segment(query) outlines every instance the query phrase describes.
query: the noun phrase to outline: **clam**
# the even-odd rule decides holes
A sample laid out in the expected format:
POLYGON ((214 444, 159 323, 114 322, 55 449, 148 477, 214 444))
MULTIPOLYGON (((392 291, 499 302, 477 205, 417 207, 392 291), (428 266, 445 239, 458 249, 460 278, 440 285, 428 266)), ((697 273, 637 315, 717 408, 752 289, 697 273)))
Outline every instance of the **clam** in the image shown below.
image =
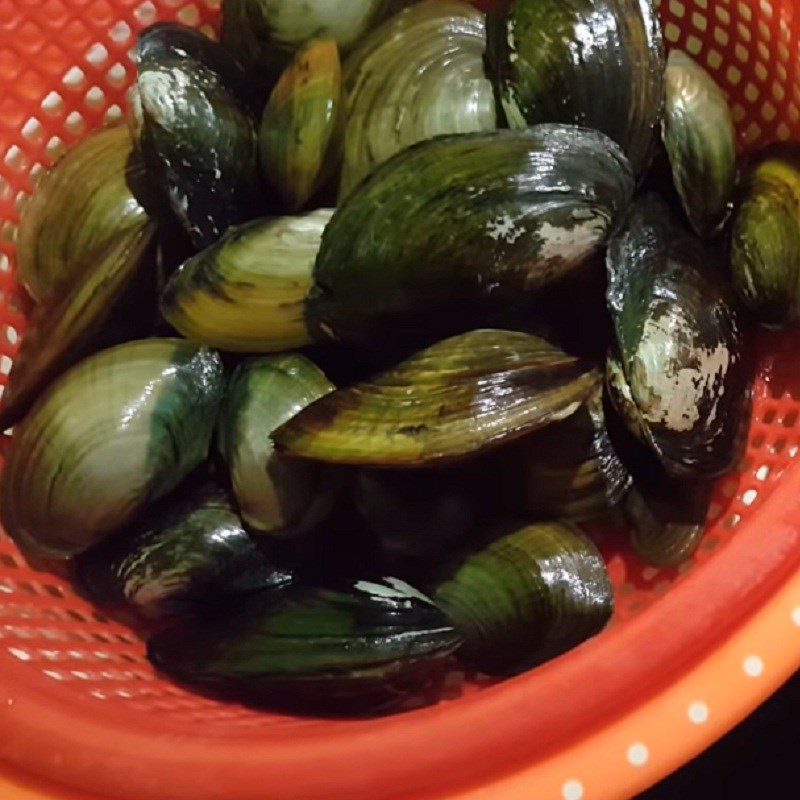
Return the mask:
POLYGON ((224 350, 247 352, 274 352, 300 347, 311 342, 304 316, 305 301, 311 287, 313 267, 323 232, 333 213, 331 209, 320 209, 300 216, 260 219, 233 228, 218 242, 185 262, 168 280, 161 298, 161 307, 164 318, 183 335, 224 350))
POLYGON ((601 630, 609 620, 613 606, 612 587, 602 558, 591 540, 574 525, 556 522, 523 526, 469 556, 459 565, 452 576, 437 587, 433 598, 451 619, 465 641, 460 653, 468 662, 489 673, 515 672, 570 649, 601 630))
POLYGON ((176 24, 158 23, 141 34, 134 52, 138 71, 134 103, 134 125, 149 178, 197 248, 208 247, 232 225, 250 219, 265 201, 259 188, 255 123, 246 99, 234 91, 247 81, 242 69, 219 44, 197 32, 176 24))
POLYGON ((602 244, 627 207, 634 187, 625 156, 611 140, 596 131, 561 125, 539 125, 525 131, 503 131, 442 137, 415 145, 384 163, 351 194, 337 210, 325 231, 314 271, 315 286, 308 300, 309 328, 315 337, 372 342, 444 323, 451 316, 474 321, 476 308, 501 308, 577 269, 602 244))
POLYGON ((548 518, 583 520, 604 514, 619 504, 630 486, 630 474, 619 458, 610 440, 606 425, 601 386, 594 394, 571 416, 498 451, 489 468, 496 477, 497 488, 503 507, 516 513, 532 513, 548 518))
POLYGON ((141 229, 147 222, 149 216, 132 192, 143 182, 144 167, 134 153, 130 134, 125 126, 116 126, 94 133, 70 150, 43 178, 21 217, 17 244, 18 278, 35 300, 44 301, 58 296, 72 285, 93 262, 100 251, 115 237, 133 229, 141 229))
POLYGON ((734 284, 740 298, 762 323, 773 326, 785 325, 797 319, 800 294, 800 147, 786 144, 773 147, 762 153, 747 173, 733 223, 731 259, 734 284))
POLYGON ((715 235, 722 229, 730 213, 736 176, 735 132, 731 113, 724 94, 709 74, 687 54, 673 49, 668 58, 665 76, 666 102, 661 134, 670 159, 674 182, 691 226, 699 236, 708 237, 715 235))
POLYGON ((253 529, 277 536, 297 535, 307 531, 321 521, 330 509, 336 495, 337 479, 335 474, 317 464, 284 457, 276 453, 270 434, 278 427, 311 403, 336 389, 311 361, 298 353, 249 360, 238 366, 231 379, 221 412, 218 430, 218 447, 228 467, 232 486, 244 521, 253 529))
POLYGON ((145 505, 167 493, 206 458, 223 388, 222 366, 217 355, 194 344, 174 339, 149 339, 116 346, 83 360, 53 383, 14 432, 11 451, 4 465, 0 514, 5 530, 26 553, 58 558, 76 555, 128 523, 145 505))
POLYGON ((324 38, 333 39, 341 51, 349 50, 366 31, 400 4, 399 0, 347 0, 346 4, 337 0, 307 0, 299 4, 294 0, 224 0, 222 19, 221 43, 241 61, 247 71, 262 80, 267 81, 273 76, 277 77, 295 51, 313 39, 324 38))
POLYGON ((110 238, 89 260, 89 264, 77 275, 68 290, 45 301, 33 310, 19 351, 12 366, 0 411, 0 428, 4 430, 17 422, 51 381, 82 358, 107 346, 149 333, 154 311, 155 277, 152 263, 143 263, 155 232, 155 224, 143 221, 141 225, 127 229, 110 238))
POLYGON ((744 441, 742 434, 748 420, 749 400, 747 365, 743 356, 741 331, 734 305, 721 275, 713 269, 713 257, 696 238, 676 227, 663 203, 652 194, 638 203, 624 228, 610 242, 607 259, 608 304, 614 323, 623 373, 616 378, 627 383, 629 416, 638 417, 638 427, 670 475, 677 478, 713 477, 731 469, 739 458, 744 441))
POLYGON ((273 437, 280 453, 323 461, 377 467, 420 467, 455 461, 531 432, 573 414, 598 385, 598 376, 589 363, 568 355, 542 339, 523 333, 499 330, 479 330, 446 339, 414 355, 371 380, 332 393, 313 403, 275 431, 273 437))
POLYGON ((658 15, 650 0, 513 0, 509 12, 490 15, 487 24, 487 71, 497 90, 500 109, 512 129, 543 122, 573 123, 602 131, 620 145, 629 158, 634 174, 640 177, 648 165, 663 104, 664 51, 658 15))
POLYGON ((468 3, 449 1, 445 2, 422 2, 411 6, 388 20, 370 34, 345 63, 345 154, 340 195, 344 197, 374 168, 398 152, 419 141, 440 135, 486 131, 497 128, 493 89, 484 72, 483 57, 486 46, 485 16, 468 3))
POLYGON ((449 656, 461 642, 450 621, 426 596, 400 579, 390 578, 362 580, 334 588, 296 587, 277 593, 261 593, 229 608, 226 613, 209 614, 159 633, 148 642, 148 655, 157 668, 176 678, 248 702, 298 711, 352 713, 392 709, 428 688, 436 678, 441 678, 449 656))
POLYGON ((246 532, 225 491, 212 481, 206 480, 190 484, 160 501, 141 515, 125 530, 78 556, 78 578, 94 601, 105 604, 130 604, 151 614, 175 611, 202 600, 217 601, 226 595, 255 590, 284 588, 294 581, 294 573, 269 561, 246 532))
POLYGON ((265 108, 259 131, 259 144, 262 169, 266 178, 281 195, 293 211, 300 209, 323 183, 338 162, 339 146, 335 135, 339 121, 341 90, 341 67, 337 48, 334 40, 314 40, 297 54, 276 85, 265 108))
POLYGON ((473 531, 480 517, 480 485, 474 476, 466 474, 462 469, 412 471, 374 470, 361 470, 356 480, 355 497, 356 506, 372 532, 377 535, 386 554, 402 558, 427 558, 439 556, 449 548, 460 543, 473 531))

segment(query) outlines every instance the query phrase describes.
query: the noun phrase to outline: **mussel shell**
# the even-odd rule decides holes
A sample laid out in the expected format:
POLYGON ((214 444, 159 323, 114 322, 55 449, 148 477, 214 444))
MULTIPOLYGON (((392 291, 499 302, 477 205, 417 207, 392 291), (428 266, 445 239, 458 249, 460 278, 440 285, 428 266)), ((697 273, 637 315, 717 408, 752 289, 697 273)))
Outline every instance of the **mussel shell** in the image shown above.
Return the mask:
POLYGON ((21 217, 17 239, 18 279, 35 300, 42 301, 58 296, 76 280, 91 263, 91 258, 114 237, 132 229, 141 229, 148 220, 147 213, 133 193, 143 182, 144 166, 134 153, 130 134, 125 126, 115 126, 92 134, 69 151, 42 179, 21 217))
POLYGON ((679 50, 672 50, 668 58, 665 79, 666 98, 662 134, 672 168, 674 182, 691 226, 699 236, 709 237, 718 233, 726 222, 732 208, 732 196, 736 179, 736 152, 733 120, 724 94, 709 74, 689 56, 679 50))
POLYGON ((733 222, 731 253, 731 261, 734 285, 740 298, 762 324, 774 326, 786 325, 797 319, 800 301, 800 149, 793 145, 782 145, 764 151, 747 173, 733 222))
POLYGON ((128 603, 152 614, 182 610, 202 600, 214 601, 227 594, 285 587, 294 581, 294 572, 270 562, 246 532, 225 491, 212 481, 200 481, 180 489, 141 514, 130 527, 79 556, 77 560, 78 579, 95 602, 110 604, 128 603))
POLYGON ((307 0, 299 4, 294 0, 224 0, 221 33, 221 43, 241 61, 248 73, 265 82, 272 76, 276 78, 291 58, 294 51, 314 38, 330 38, 336 42, 340 50, 345 51, 352 47, 367 30, 400 5, 399 0, 348 0, 344 3, 339 0, 307 0))
POLYGON ((571 123, 597 129, 615 140, 627 154, 635 175, 642 176, 648 165, 663 104, 664 49, 658 15, 650 0, 514 0, 510 12, 490 14, 487 20, 487 71, 496 88, 499 108, 511 127, 520 128, 543 122, 571 123))
POLYGON ((178 679, 260 705, 310 712, 361 713, 392 709, 428 687, 437 674, 440 678, 450 655, 461 642, 450 621, 428 598, 398 578, 357 581, 336 589, 296 587, 277 593, 259 594, 229 609, 226 614, 202 616, 155 635, 148 644, 148 656, 159 669, 178 679))
POLYGON ((568 355, 538 337, 512 331, 478 330, 441 341, 372 379, 332 393, 315 402, 273 433, 279 451, 290 455, 337 463, 382 467, 419 467, 455 461, 531 432, 571 415, 599 384, 599 376, 588 363, 568 355))
POLYGON ((148 29, 140 36, 134 55, 138 70, 134 108, 138 141, 147 169, 149 179, 158 190, 197 248, 207 247, 219 238, 230 226, 252 217, 267 203, 259 185, 255 123, 246 98, 237 96, 231 88, 244 84, 246 79, 240 66, 224 52, 219 44, 208 38, 177 25, 161 23, 148 29))
POLYGON ((15 430, 10 453, 3 469, 1 517, 6 531, 25 552, 62 559, 81 552, 129 522, 147 504, 168 492, 206 458, 223 388, 223 369, 218 355, 191 343, 175 339, 150 339, 120 345, 85 359, 54 382, 15 430))
POLYGON ((701 542, 706 529, 706 521, 710 503, 712 483, 702 480, 673 478, 666 473, 655 454, 632 433, 624 420, 612 410, 608 398, 606 404, 606 418, 608 435, 617 456, 633 476, 633 483, 623 503, 624 515, 630 525, 630 541, 634 550, 647 564, 660 568, 667 568, 677 566, 691 557, 701 542))
POLYGON ((590 539, 573 525, 554 522, 526 526, 504 536, 467 558, 449 579, 439 585, 434 595, 436 601, 452 620, 466 642, 459 653, 465 660, 487 672, 504 674, 520 670, 565 651, 602 630, 611 616, 613 605, 612 589, 603 559, 590 539))
POLYGON ((619 504, 630 486, 630 475, 613 448, 606 428, 602 397, 602 387, 598 388, 576 413, 497 452, 488 466, 491 475, 496 476, 494 489, 506 513, 533 513, 545 518, 583 520, 603 515, 619 504))
POLYGON ((624 228, 610 241, 607 258, 609 307, 615 326, 622 368, 645 435, 669 474, 675 477, 712 477, 731 470, 740 456, 744 442, 743 431, 749 419, 750 400, 748 366, 744 357, 741 332, 735 306, 722 277, 713 268, 713 257, 700 242, 674 225, 664 204, 653 195, 638 202, 624 228))
POLYGON ((336 134, 340 118, 341 84, 341 66, 335 42, 331 40, 314 40, 297 54, 276 85, 265 108, 259 131, 260 162, 265 177, 283 197, 292 211, 302 208, 324 181, 339 160, 340 149, 336 134))
POLYGON ((311 361, 298 353, 254 359, 239 365, 231 378, 221 412, 218 428, 218 447, 229 469, 231 482, 243 519, 253 529, 276 536, 298 535, 306 532, 324 519, 334 500, 338 483, 336 473, 317 464, 284 457, 276 453, 270 434, 280 425, 290 419, 309 404, 332 391, 336 388, 311 361))
POLYGON ((224 350, 244 352, 275 352, 303 346, 310 341, 304 316, 304 304, 311 287, 313 267, 324 229, 334 211, 327 209, 319 209, 301 216, 259 219, 234 227, 218 242, 185 262, 169 279, 161 297, 161 308, 164 318, 183 335, 224 350))
POLYGON ((50 382, 82 358, 107 346, 148 334, 153 321, 155 304, 155 273, 147 255, 155 233, 155 225, 144 220, 140 226, 129 228, 112 237, 88 258, 89 264, 75 278, 70 288, 59 296, 54 296, 34 309, 8 379, 0 414, 0 429, 5 430, 19 420, 50 382))
POLYGON ((569 126, 541 125, 522 132, 502 131, 441 137, 409 147, 379 167, 338 208, 324 234, 314 273, 315 287, 308 301, 309 328, 316 337, 373 342, 442 324, 442 318, 458 315, 474 320, 476 308, 503 307, 573 271, 600 246, 629 203, 634 184, 625 157, 615 144, 598 132, 569 126))
POLYGON ((358 511, 379 539, 383 550, 388 556, 402 558, 427 558, 438 555, 464 540, 474 529, 481 516, 481 485, 476 476, 467 474, 461 469, 416 471, 361 470, 356 480, 355 500, 358 511))
POLYGON ((411 144, 440 135, 486 131, 497 128, 493 89, 484 72, 483 57, 486 46, 485 16, 467 3, 449 0, 445 2, 424 2, 413 5, 386 21, 366 38, 345 63, 345 107, 346 111, 345 154, 340 194, 343 198, 378 165, 411 144))

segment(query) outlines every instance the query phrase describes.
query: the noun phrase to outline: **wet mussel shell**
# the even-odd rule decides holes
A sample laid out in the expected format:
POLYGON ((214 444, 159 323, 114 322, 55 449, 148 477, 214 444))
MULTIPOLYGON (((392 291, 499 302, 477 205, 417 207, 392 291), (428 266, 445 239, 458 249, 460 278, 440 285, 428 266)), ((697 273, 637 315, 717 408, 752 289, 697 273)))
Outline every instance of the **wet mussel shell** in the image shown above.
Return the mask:
POLYGON ((326 228, 314 272, 315 285, 307 304, 308 325, 314 337, 373 343, 418 333, 420 329, 445 326, 458 318, 474 320, 476 309, 500 309, 576 270, 604 241, 629 204, 634 181, 625 157, 612 141, 596 131, 561 125, 540 125, 521 132, 503 131, 442 137, 410 147, 383 164, 343 201, 326 228))
POLYGON ((455 336, 431 346, 372 379, 332 393, 313 403, 273 433, 279 451, 293 456, 343 464, 378 467, 414 467, 440 465, 474 455, 571 415, 598 388, 599 376, 589 363, 571 356, 538 337, 518 332, 486 329, 455 336))
POLYGON ((601 131, 620 145, 628 157, 635 174, 640 177, 649 164, 663 105, 664 48, 658 15, 650 0, 513 0, 509 12, 490 14, 487 21, 487 72, 495 85, 499 110, 510 127, 517 128, 544 122, 557 122, 581 125, 601 131))
POLYGON ((340 195, 345 198, 364 177, 393 155, 419 141, 447 134, 459 134, 492 130, 497 127, 493 90, 484 72, 483 58, 486 47, 485 17, 478 9, 466 3, 450 0, 416 3, 392 17, 371 33, 346 61, 344 75, 346 129, 344 139, 344 160, 340 195))
POLYGON ((218 424, 218 448, 229 470, 230 481, 243 519, 255 531, 282 537, 299 535, 319 524, 329 512, 337 495, 340 482, 335 471, 320 464, 285 457, 277 453, 270 437, 272 432, 307 406, 336 388, 310 360, 299 354, 284 354, 277 356, 253 359, 239 365, 231 377, 218 424))
POLYGON ((116 126, 93 133, 66 153, 41 180, 21 217, 17 240, 18 280, 36 300, 40 302, 57 298, 90 267, 94 258, 113 239, 133 229, 139 230, 148 222, 148 214, 137 198, 144 182, 144 165, 134 152, 130 134, 126 126, 116 126))
POLYGON ((714 269, 714 256, 698 240, 675 225, 662 201, 650 194, 636 204, 627 223, 610 242, 607 256, 608 304, 614 323, 622 372, 632 404, 628 408, 639 421, 638 427, 670 475, 679 478, 710 478, 731 470, 742 453, 750 408, 749 367, 743 348, 741 325, 733 296, 728 290, 721 272, 714 269))
POLYGON ((105 347, 149 334, 155 315, 155 264, 149 253, 155 232, 155 223, 143 221, 141 225, 129 228, 113 236, 89 258, 89 264, 75 278, 69 288, 35 307, 26 328, 22 343, 13 363, 0 410, 0 428, 4 430, 19 421, 42 392, 53 380, 84 357, 105 347))
POLYGON ((674 49, 669 55, 665 77, 666 99, 664 117, 662 123, 662 137, 670 160, 674 182, 690 224, 699 236, 710 237, 720 232, 730 214, 736 177, 736 151, 733 119, 724 94, 709 74, 689 56, 674 49))
POLYGON ((449 657, 461 641, 445 614, 417 590, 395 577, 355 581, 336 588, 293 587, 279 593, 263 593, 243 600, 222 614, 209 613, 158 634, 148 642, 148 656, 158 668, 175 679, 252 704, 302 712, 358 714, 392 710, 424 691, 441 678, 449 657))
POLYGON ((796 320, 800 314, 800 146, 786 143, 768 148, 757 156, 746 173, 738 200, 731 236, 731 260, 733 280, 738 295, 757 320, 768 326, 783 326, 796 320))
POLYGON ((563 652, 602 630, 610 618, 613 607, 612 589, 603 559, 590 539, 574 525, 556 522, 524 526, 507 534, 466 558, 449 578, 439 585, 434 594, 435 600, 450 617, 465 641, 460 653, 464 660, 486 672, 502 674, 517 672, 563 652))
POLYGON ((186 261, 168 280, 161 296, 161 310, 165 320, 185 336, 224 350, 240 352, 276 352, 303 346, 311 342, 305 319, 305 302, 312 284, 312 272, 323 232, 334 211, 328 209, 320 209, 299 216, 258 219, 232 228, 215 244, 186 261))
POLYGON ((95 602, 112 605, 129 604, 150 614, 170 613, 189 609, 201 602, 217 602, 226 595, 258 590, 284 588, 294 581, 295 573, 270 561, 246 531, 225 490, 210 479, 191 482, 146 510, 131 526, 79 556, 77 560, 77 579, 95 602))
POLYGON ((58 558, 76 555, 127 524, 148 504, 167 493, 206 458, 224 386, 223 368, 218 355, 197 345, 179 339, 148 339, 116 346, 88 358, 64 373, 43 395, 16 429, 4 467, 0 515, 5 530, 26 553, 58 558))
POLYGON ((259 178, 255 122, 246 97, 237 95, 236 88, 246 85, 246 77, 238 63, 225 52, 219 44, 197 32, 172 23, 160 23, 141 33, 134 52, 138 75, 133 101, 134 128, 150 182, 199 250, 209 246, 231 226, 255 216, 267 203, 259 178))

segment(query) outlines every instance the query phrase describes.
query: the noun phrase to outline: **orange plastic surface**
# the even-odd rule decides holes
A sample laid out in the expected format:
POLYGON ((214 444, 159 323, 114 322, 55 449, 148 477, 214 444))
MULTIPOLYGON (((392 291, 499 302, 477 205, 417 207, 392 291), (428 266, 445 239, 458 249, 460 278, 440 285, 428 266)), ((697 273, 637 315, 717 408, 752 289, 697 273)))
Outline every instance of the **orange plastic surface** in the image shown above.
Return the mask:
MULTIPOLYGON (((709 516, 709 532, 694 560, 676 571, 645 568, 610 535, 603 544, 618 597, 614 622, 600 637, 532 672, 495 686, 463 685, 437 706, 387 718, 356 721, 322 721, 261 713, 195 696, 156 676, 144 658, 143 644, 125 624, 108 619, 76 595, 67 579, 25 563, 7 537, 0 537, 0 796, 5 800, 430 800, 606 800, 631 796, 698 753, 754 708, 800 666, 800 333, 760 334, 756 394, 747 455, 738 472, 719 481, 709 516)), ((14 282, 14 237, 19 213, 42 170, 86 132, 122 116, 133 71, 129 56, 137 31, 157 19, 176 19, 212 33, 218 23, 218 0, 0 0, 0 386, 4 383, 25 327, 25 308, 14 282)), ((762 0, 663 0, 661 10, 668 45, 683 48, 709 68, 729 95, 743 150, 777 139, 800 138, 800 4, 762 0)))

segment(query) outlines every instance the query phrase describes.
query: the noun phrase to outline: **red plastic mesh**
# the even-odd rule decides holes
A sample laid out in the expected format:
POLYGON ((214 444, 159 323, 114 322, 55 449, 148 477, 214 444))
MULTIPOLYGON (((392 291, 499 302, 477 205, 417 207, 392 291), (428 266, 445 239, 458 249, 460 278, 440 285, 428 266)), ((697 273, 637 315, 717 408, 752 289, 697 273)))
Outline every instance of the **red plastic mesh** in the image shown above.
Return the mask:
MULTIPOLYGON (((42 171, 85 133, 122 116, 134 72, 129 55, 137 31, 156 20, 177 20, 213 34, 218 22, 220 0, 0 0, 0 393, 25 327, 25 306, 14 281, 14 240, 18 216, 42 171)), ((92 715, 93 703, 115 706, 133 728, 223 737, 276 729, 305 729, 319 722, 253 712, 195 696, 155 676, 144 658, 142 643, 123 622, 109 619, 75 594, 68 580, 27 565, 8 538, 0 534, 0 672, 5 680, 48 690, 52 701, 74 709, 75 714, 92 715)), ((800 65, 798 11, 791 2, 746 0, 662 0, 661 11, 667 44, 687 50, 712 72, 730 97, 742 150, 777 139, 800 138, 800 65)), ((800 340, 797 333, 760 335, 758 377, 749 447, 740 471, 719 481, 709 516, 709 531, 695 559, 677 570, 661 571, 643 566, 611 537, 603 544, 617 592, 616 627, 644 612, 689 571, 711 568, 716 554, 733 538, 741 521, 754 515, 793 461, 800 449, 800 375, 793 369, 800 340)), ((466 694, 480 690, 467 685, 466 694)))

